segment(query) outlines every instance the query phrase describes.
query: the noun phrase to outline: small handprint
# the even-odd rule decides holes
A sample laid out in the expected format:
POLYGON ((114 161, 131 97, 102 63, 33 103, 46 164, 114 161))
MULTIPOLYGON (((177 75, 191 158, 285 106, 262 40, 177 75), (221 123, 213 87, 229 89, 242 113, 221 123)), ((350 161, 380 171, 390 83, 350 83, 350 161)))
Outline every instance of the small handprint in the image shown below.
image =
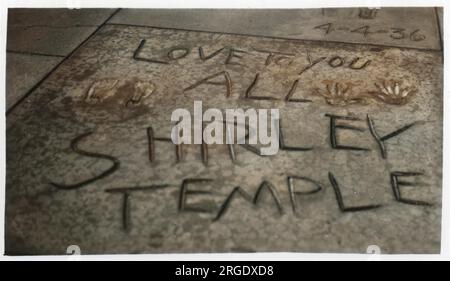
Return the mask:
POLYGON ((325 90, 317 89, 316 87, 315 92, 320 95, 323 96, 328 104, 338 106, 344 106, 350 104, 360 103, 362 104, 366 103, 365 98, 355 94, 353 90, 354 84, 350 82, 342 83, 330 81, 327 80, 323 82, 325 85, 325 90))
POLYGON ((389 81, 383 80, 375 84, 378 90, 376 91, 370 91, 369 94, 378 100, 388 104, 398 105, 402 105, 406 104, 410 97, 416 92, 416 88, 407 87, 401 88, 401 82, 395 81, 389 81))
POLYGON ((93 104, 102 102, 115 94, 115 89, 119 81, 118 79, 113 79, 107 78, 109 79, 103 79, 95 81, 89 88, 85 97, 85 102, 93 104))
POLYGON ((96 104, 101 104, 109 102, 117 103, 126 107, 138 106, 144 104, 148 101, 148 97, 155 91, 155 85, 149 81, 142 81, 135 78, 131 79, 113 79, 109 78, 107 79, 101 79, 96 81, 90 86, 84 99, 88 103, 93 105, 96 104))

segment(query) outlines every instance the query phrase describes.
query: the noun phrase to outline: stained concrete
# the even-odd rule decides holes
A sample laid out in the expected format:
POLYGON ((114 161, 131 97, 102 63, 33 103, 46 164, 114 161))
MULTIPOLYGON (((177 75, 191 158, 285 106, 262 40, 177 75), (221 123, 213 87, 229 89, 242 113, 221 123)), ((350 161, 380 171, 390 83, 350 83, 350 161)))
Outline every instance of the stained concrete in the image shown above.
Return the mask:
MULTIPOLYGON (((256 251, 347 252, 365 253, 368 245, 378 245, 383 253, 438 253, 440 248, 442 152, 442 52, 434 51, 324 42, 307 42, 246 36, 142 27, 106 25, 44 81, 28 99, 7 116, 7 147, 5 245, 8 254, 64 254, 69 245, 79 245, 82 253, 252 252, 256 251), (169 142, 156 140, 153 159, 149 155, 149 126, 158 138, 169 138, 171 129, 170 114, 176 108, 192 109, 194 100, 203 100, 203 108, 279 108, 286 147, 312 147, 307 151, 282 150, 276 156, 262 157, 239 145, 235 145, 236 159, 233 163, 226 145, 210 145, 206 164, 199 145, 184 146, 184 160, 177 162, 175 146, 169 142), (237 195, 223 216, 214 221, 226 198, 238 185, 252 196, 263 181, 270 182, 278 195, 279 206, 265 189, 256 206, 237 195), (355 117, 361 120, 338 120, 339 124, 361 127, 362 132, 339 129, 338 139, 340 143, 369 149, 360 151, 336 149, 330 145, 330 119, 326 114, 355 117), (322 188, 318 193, 295 195, 295 213, 288 192, 287 176, 308 177, 322 188), (384 158, 368 124, 382 137, 400 128, 406 129, 385 142, 386 154, 384 158), (212 181, 189 183, 188 190, 204 192, 187 193, 186 203, 179 205, 183 179, 208 178, 212 181), (401 185, 401 195, 393 193, 391 174, 403 171, 397 182, 417 184, 412 186, 401 185), (133 188, 128 198, 129 209, 123 208, 124 197, 116 188, 133 188), (339 183, 344 205, 339 207, 332 179, 339 183), (396 195, 413 200, 426 202, 430 205, 416 205, 396 199, 396 195), (215 84, 192 85, 216 73, 223 73, 209 80, 215 84), (348 207, 377 205, 377 208, 356 212, 348 207), (199 56, 199 46, 208 55, 220 50, 208 60, 199 56), (175 47, 181 58, 168 61, 175 47), (227 92, 225 81, 230 78, 231 92, 227 92), (202 208, 204 212, 193 212, 193 207, 202 208), (297 79, 297 87, 288 95, 297 79), (269 61, 267 50, 274 54, 269 61)), ((311 181, 295 180, 295 190, 306 192, 316 187, 311 181)), ((421 47, 435 46, 433 34, 421 47)))
POLYGON ((168 28, 196 30, 278 37, 284 38, 371 44, 428 49, 440 49, 439 32, 435 18, 434 8, 411 8, 384 8, 378 9, 359 8, 337 9, 333 8, 319 9, 276 9, 272 10, 258 9, 167 9, 123 9, 111 19, 109 23, 129 24, 168 28))
POLYGON ((6 58, 6 63, 7 67, 6 72, 6 111, 17 102, 36 84, 59 63, 62 59, 61 57, 34 55, 16 53, 8 52, 6 58))

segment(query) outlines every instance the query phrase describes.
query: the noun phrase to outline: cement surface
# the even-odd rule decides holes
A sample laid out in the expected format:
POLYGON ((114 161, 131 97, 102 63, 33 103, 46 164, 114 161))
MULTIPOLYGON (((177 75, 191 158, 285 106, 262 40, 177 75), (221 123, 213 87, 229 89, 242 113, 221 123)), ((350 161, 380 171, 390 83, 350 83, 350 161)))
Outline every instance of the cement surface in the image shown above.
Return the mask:
MULTIPOLYGON (((68 245, 79 245, 83 253, 252 252, 257 251, 348 252, 365 253, 368 245, 378 245, 383 253, 439 253, 440 247, 442 148, 442 52, 323 42, 305 42, 247 36, 129 26, 106 25, 57 69, 18 107, 7 116, 6 230, 6 253, 11 254, 64 254, 68 245), (236 159, 233 163, 226 145, 208 145, 208 162, 203 161, 200 145, 184 146, 184 160, 177 162, 174 145, 166 141, 156 141, 153 159, 149 157, 148 127, 152 127, 156 138, 169 138, 171 129, 170 114, 176 108, 192 109, 195 100, 203 100, 203 108, 280 108, 286 147, 312 147, 310 151, 293 151, 285 148, 274 156, 262 157, 239 145, 235 145, 236 159), (329 115, 350 116, 361 120, 339 120, 338 123, 360 127, 362 131, 339 129, 338 143, 369 149, 358 151, 332 148, 329 115), (277 194, 278 203, 265 188, 255 205, 236 194, 229 207, 218 220, 214 220, 232 191, 239 186, 253 197, 263 181, 270 182, 277 194), (320 191, 312 194, 296 194, 292 204, 287 181, 288 176, 307 177, 312 181, 294 180, 295 190, 306 193, 320 186, 320 191), (401 128, 405 129, 384 142, 386 153, 384 157, 370 127, 383 137, 401 128), (401 198, 424 202, 429 205, 416 205, 396 199, 392 175, 397 172, 401 198), (338 182, 343 200, 339 206, 332 179, 338 182), (349 207, 376 206, 371 210, 357 211, 349 207), (188 192, 184 203, 182 183, 188 182, 188 192), (206 178, 212 181, 192 183, 188 180, 206 178), (216 74, 207 84, 197 82, 216 74), (125 197, 119 188, 132 188, 125 197)), ((433 35, 415 47, 437 48, 433 35)))

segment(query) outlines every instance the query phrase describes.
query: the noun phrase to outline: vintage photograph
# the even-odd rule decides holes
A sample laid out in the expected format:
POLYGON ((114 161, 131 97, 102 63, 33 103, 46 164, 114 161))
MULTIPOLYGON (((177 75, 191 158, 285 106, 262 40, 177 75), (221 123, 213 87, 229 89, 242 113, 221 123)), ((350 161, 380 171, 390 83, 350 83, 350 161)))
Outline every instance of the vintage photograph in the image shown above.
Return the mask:
POLYGON ((439 254, 441 250, 443 127, 443 7, 351 7, 347 8, 281 9, 9 8, 7 12, 6 77, 5 256, 88 254, 247 253, 275 252, 326 253, 439 254))

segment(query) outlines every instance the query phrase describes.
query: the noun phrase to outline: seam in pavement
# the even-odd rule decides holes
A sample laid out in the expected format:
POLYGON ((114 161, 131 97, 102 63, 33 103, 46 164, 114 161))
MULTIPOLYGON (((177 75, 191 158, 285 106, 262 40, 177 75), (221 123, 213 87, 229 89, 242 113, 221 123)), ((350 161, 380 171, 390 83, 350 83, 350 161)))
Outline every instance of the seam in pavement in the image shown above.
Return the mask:
POLYGON ((66 57, 63 55, 58 55, 48 54, 32 52, 17 51, 13 50, 6 50, 7 53, 20 54, 24 55, 37 56, 55 57, 66 57))
POLYGON ((12 25, 9 27, 14 28, 21 28, 25 29, 32 28, 56 28, 54 29, 63 28, 68 28, 87 27, 97 27, 97 25, 92 24, 88 25, 77 24, 73 25, 12 25))
POLYGON ((158 29, 167 30, 183 31, 194 32, 211 33, 229 35, 241 36, 261 38, 282 40, 298 42, 306 42, 331 44, 335 43, 361 46, 378 47, 391 48, 411 50, 427 51, 436 52, 441 52, 441 49, 424 48, 401 46, 395 46, 382 44, 370 43, 345 42, 341 41, 328 40, 302 39, 290 38, 274 36, 247 34, 228 32, 211 31, 203 30, 188 29, 167 27, 163 27, 146 25, 131 24, 115 23, 111 22, 106 24, 107 25, 124 26, 137 27, 158 29))
POLYGON ((5 115, 7 116, 19 105, 33 93, 54 71, 63 63, 69 58, 83 45, 94 35, 113 17, 122 9, 118 8, 107 17, 105 21, 101 24, 85 39, 66 56, 47 73, 44 77, 29 90, 17 101, 8 109, 7 108, 6 113, 5 115))

